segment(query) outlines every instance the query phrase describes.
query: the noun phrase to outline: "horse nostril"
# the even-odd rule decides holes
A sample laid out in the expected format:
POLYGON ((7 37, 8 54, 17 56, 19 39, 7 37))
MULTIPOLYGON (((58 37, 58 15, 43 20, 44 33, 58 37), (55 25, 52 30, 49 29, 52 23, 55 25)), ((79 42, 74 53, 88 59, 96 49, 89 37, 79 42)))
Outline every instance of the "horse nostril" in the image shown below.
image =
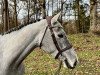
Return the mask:
POLYGON ((63 34, 58 34, 58 37, 63 38, 63 34))
POLYGON ((74 66, 78 65, 77 64, 77 61, 75 61, 74 66))
POLYGON ((67 60, 65 60, 65 64, 66 64, 68 68, 73 69, 74 69, 77 64, 77 61, 74 62, 73 66, 70 65, 67 60))

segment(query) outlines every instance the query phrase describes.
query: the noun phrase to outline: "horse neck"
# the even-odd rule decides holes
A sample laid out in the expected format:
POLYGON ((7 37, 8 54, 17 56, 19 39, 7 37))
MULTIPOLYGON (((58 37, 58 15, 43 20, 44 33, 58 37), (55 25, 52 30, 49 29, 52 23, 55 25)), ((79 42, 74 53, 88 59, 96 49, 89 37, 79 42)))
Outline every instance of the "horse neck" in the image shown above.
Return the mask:
POLYGON ((4 58, 2 59, 8 59, 3 61, 6 62, 6 66, 8 63, 12 65, 13 63, 14 65, 16 61, 16 65, 18 66, 27 56, 28 55, 31 53, 34 48, 38 47, 38 42, 39 44, 38 40, 39 42, 39 37, 37 36, 39 36, 41 31, 44 30, 45 26, 46 28, 46 20, 42 20, 42 21, 29 25, 25 27, 18 31, 13 32, 13 33, 3 36, 6 40, 5 42, 5 46, 1 49, 3 49, 3 52, 4 56, 3 54, 4 58))

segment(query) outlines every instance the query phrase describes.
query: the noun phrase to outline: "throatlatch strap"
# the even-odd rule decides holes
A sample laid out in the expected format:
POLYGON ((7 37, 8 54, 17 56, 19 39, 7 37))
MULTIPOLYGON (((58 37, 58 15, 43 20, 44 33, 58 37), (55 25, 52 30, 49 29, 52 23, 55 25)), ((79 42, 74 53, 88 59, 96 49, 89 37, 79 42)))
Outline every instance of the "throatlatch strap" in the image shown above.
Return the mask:
POLYGON ((41 50, 42 43, 45 35, 48 28, 48 26, 47 26, 43 35, 42 39, 40 43, 40 48, 41 50))

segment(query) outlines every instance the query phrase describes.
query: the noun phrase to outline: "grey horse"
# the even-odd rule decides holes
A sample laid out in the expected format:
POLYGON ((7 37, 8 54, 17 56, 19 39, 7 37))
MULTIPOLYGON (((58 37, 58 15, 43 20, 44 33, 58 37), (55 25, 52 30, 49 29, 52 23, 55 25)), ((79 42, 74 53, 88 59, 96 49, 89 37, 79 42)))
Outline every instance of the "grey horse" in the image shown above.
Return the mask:
POLYGON ((46 19, 44 19, 38 22, 30 24, 19 29, 17 27, 11 31, 12 32, 6 34, 6 32, 4 35, 0 35, 0 75, 23 75, 24 73, 24 67, 22 63, 23 61, 35 48, 40 47, 40 42, 41 44, 41 49, 52 55, 55 59, 55 57, 59 60, 63 62, 65 68, 66 67, 71 68, 71 69, 75 68, 76 65, 78 61, 77 55, 75 51, 74 50, 74 49, 71 44, 68 40, 66 36, 66 34, 61 25, 57 20, 60 15, 60 13, 59 13, 53 17, 50 21, 49 23, 51 23, 51 27, 48 27, 48 23, 46 19), (54 40, 52 36, 53 33, 55 39, 58 46, 58 48, 55 44, 54 40), (64 51, 60 51, 59 50, 60 47, 60 50, 63 50, 64 48, 64 51), (52 31, 51 29, 52 27, 52 31))

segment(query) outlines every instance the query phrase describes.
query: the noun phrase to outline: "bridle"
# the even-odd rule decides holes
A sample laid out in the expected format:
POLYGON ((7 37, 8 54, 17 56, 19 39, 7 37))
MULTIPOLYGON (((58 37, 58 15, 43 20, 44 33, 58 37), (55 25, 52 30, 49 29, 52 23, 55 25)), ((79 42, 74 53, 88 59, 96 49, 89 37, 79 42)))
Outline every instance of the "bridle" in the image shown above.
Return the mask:
POLYGON ((42 39, 40 43, 40 47, 39 45, 40 49, 42 45, 42 42, 46 33, 46 32, 49 27, 51 34, 51 36, 56 47, 58 51, 57 56, 56 54, 55 59, 58 59, 59 55, 62 55, 62 51, 63 52, 72 48, 72 45, 70 45, 67 47, 63 49, 60 49, 60 48, 57 41, 54 33, 53 28, 56 28, 52 26, 51 23, 52 16, 48 16, 46 19, 48 24, 43 35, 42 39))

